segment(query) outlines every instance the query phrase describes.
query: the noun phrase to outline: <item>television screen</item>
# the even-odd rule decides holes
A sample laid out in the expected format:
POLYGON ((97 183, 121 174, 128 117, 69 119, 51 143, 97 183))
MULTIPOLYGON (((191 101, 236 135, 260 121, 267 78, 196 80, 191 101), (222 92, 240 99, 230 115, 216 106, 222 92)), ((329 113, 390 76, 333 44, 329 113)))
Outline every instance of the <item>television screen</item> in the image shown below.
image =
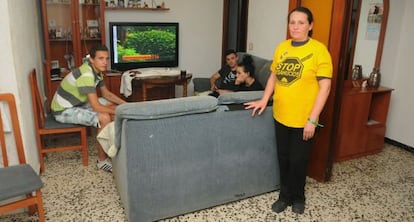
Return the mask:
POLYGON ((111 67, 112 70, 117 70, 122 71, 139 68, 152 67, 178 67, 178 39, 179 27, 178 23, 127 23, 123 22, 115 23, 109 23, 110 35, 111 67))

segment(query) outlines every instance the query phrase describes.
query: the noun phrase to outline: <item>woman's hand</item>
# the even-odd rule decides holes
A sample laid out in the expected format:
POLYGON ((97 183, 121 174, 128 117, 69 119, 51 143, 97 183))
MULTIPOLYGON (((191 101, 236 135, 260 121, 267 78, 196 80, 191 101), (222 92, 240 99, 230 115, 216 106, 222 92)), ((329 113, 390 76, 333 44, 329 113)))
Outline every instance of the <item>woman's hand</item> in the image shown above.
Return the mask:
POLYGON ((252 114, 252 116, 255 116, 256 114, 261 115, 264 111, 265 110, 267 105, 267 101, 263 99, 255 101, 244 103, 245 109, 253 109, 252 114))
POLYGON ((303 140, 307 141, 308 140, 314 137, 316 126, 313 124, 309 122, 306 122, 303 132, 303 140))

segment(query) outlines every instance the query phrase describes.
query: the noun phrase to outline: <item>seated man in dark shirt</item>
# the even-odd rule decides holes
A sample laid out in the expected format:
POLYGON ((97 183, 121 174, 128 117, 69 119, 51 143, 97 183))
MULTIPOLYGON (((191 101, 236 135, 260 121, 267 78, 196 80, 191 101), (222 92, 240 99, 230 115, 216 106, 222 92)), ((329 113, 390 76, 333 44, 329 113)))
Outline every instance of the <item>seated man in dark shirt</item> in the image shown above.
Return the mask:
POLYGON ((232 49, 230 49, 225 52, 226 64, 225 66, 224 66, 210 77, 210 90, 213 92, 224 87, 229 87, 234 86, 234 84, 236 77, 236 69, 238 61, 238 56, 236 52, 232 49), (220 84, 216 85, 218 79, 220 79, 221 78, 220 84))
POLYGON ((255 67, 253 63, 252 57, 250 55, 246 55, 245 57, 244 55, 243 61, 237 65, 236 70, 236 78, 234 84, 230 84, 224 85, 218 89, 217 89, 211 93, 209 95, 217 97, 221 94, 228 93, 228 92, 247 91, 252 91, 263 90, 263 86, 255 79, 254 74, 255 67))

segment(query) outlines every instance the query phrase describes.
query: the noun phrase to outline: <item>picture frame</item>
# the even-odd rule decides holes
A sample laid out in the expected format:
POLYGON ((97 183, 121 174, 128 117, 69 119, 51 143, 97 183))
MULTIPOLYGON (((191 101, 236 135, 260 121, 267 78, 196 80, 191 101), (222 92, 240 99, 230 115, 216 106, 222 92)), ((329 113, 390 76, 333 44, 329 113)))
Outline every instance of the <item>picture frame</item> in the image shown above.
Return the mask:
POLYGON ((94 28, 99 26, 98 21, 99 20, 87 20, 87 27, 90 28, 94 28))
POLYGON ((60 60, 51 60, 51 69, 55 69, 60 68, 59 61, 60 60))

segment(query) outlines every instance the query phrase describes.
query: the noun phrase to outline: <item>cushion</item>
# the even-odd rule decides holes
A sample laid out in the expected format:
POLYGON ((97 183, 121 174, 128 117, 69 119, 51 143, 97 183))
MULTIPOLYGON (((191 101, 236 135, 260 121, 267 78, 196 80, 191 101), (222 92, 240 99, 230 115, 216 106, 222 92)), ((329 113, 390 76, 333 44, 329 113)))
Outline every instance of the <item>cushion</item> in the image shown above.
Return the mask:
POLYGON ((264 64, 256 74, 256 79, 261 83, 263 87, 266 87, 267 81, 269 77, 270 73, 270 67, 272 63, 272 61, 269 61, 265 63, 264 64))
POLYGON ((18 165, 11 166, 4 168, 0 168, 0 200, 5 200, 10 198, 28 194, 41 188, 43 184, 39 176, 35 172, 30 165, 26 164, 18 165))
POLYGON ((67 123, 61 123, 55 120, 55 119, 52 114, 48 114, 45 119, 44 126, 45 129, 51 129, 68 128, 83 127, 85 126, 73 124, 67 123))
POLYGON ((217 109, 217 99, 213 97, 209 96, 194 96, 190 97, 186 97, 169 99, 161 100, 140 102, 128 103, 120 105, 116 108, 116 117, 122 119, 155 119, 171 117, 192 114, 200 113, 209 112, 213 111, 217 109))
POLYGON ((241 104, 247 102, 261 99, 264 91, 238 91, 240 92, 235 92, 227 93, 223 94, 218 97, 218 103, 219 105, 232 104, 241 104))

